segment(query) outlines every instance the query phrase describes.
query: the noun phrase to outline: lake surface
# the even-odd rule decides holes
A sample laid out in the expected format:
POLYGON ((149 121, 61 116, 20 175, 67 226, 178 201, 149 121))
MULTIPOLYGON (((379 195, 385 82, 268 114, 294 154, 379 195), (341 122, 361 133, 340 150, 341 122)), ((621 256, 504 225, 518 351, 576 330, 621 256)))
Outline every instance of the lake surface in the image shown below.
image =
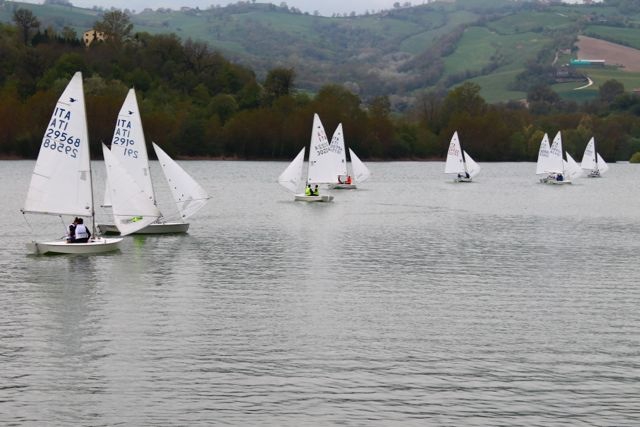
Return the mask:
MULTIPOLYGON (((640 165, 614 164, 603 179, 583 179, 570 186, 538 185, 532 163, 482 164, 483 170, 473 184, 454 184, 442 173, 443 163, 398 162, 369 164, 373 177, 356 191, 336 191, 333 204, 298 203, 274 182, 287 163, 194 161, 181 163, 212 194, 211 202, 192 219, 188 235, 126 237, 120 252, 96 256, 31 256, 24 246, 34 235, 49 232, 38 217, 20 215, 34 161, 1 161, 0 166, 0 244, 0 424, 5 425, 454 425, 640 425, 640 165)), ((168 206, 169 193, 155 161, 152 166, 161 205, 168 206)), ((103 163, 95 162, 96 180, 102 188, 103 163)), ((53 236, 62 235, 62 222, 52 219, 53 236)))

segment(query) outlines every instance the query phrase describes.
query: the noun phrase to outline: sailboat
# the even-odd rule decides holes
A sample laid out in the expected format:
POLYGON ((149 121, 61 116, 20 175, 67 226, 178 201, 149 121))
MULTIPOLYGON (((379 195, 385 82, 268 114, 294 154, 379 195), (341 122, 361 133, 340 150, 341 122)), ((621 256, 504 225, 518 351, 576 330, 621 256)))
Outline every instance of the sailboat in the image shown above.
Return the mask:
POLYGON ((595 178, 596 177, 600 177, 609 170, 609 167, 600 155, 596 150, 595 145, 595 140, 592 136, 585 149, 581 163, 581 168, 587 171, 587 177, 595 178))
POLYGON ((134 233, 148 226, 159 218, 161 214, 155 204, 146 195, 145 191, 141 189, 130 175, 125 167, 112 151, 102 144, 103 153, 107 175, 109 195, 112 203, 112 211, 115 221, 116 226, 121 235, 125 235, 134 233))
POLYGON ((445 174, 456 174, 455 182, 472 182, 472 178, 476 176, 480 171, 480 166, 470 157, 466 151, 462 150, 457 131, 456 131, 452 137, 447 155, 445 166, 445 174))
POLYGON ((559 131, 554 138, 550 147, 547 133, 543 137, 539 151, 536 174, 545 174, 546 176, 539 179, 541 183, 558 185, 571 184, 571 180, 566 176, 565 165, 562 146, 561 134, 559 131))
POLYGON ((81 72, 76 72, 58 100, 50 121, 45 132, 31 180, 26 199, 22 212, 60 216, 88 217, 92 219, 92 237, 87 243, 67 243, 66 239, 43 241, 34 241, 28 244, 29 248, 37 254, 57 253, 62 254, 94 254, 117 250, 123 238, 104 238, 97 235, 95 228, 95 215, 86 112, 81 72))
POLYGON ((356 189, 359 182, 363 182, 370 177, 370 172, 364 164, 355 154, 353 150, 349 149, 351 161, 352 175, 348 174, 344 136, 342 124, 339 124, 333 135, 329 148, 334 157, 334 162, 336 166, 335 175, 338 181, 330 186, 334 189, 356 189))
MULTIPOLYGON (((151 177, 145 139, 138 105, 134 88, 130 89, 119 113, 111 145, 111 153, 127 171, 138 187, 143 190, 143 194, 137 194, 137 197, 145 198, 157 205, 155 194, 151 177)), ((137 231, 136 234, 155 234, 186 233, 190 225, 184 221, 204 205, 209 197, 202 187, 154 143, 154 149, 160 161, 164 175, 169 183, 173 197, 181 217, 180 221, 164 221, 162 215, 158 220, 137 231)), ((99 224, 98 228, 104 233, 118 233, 119 229, 116 224, 99 224)), ((105 191, 105 200, 103 206, 111 206, 109 182, 105 191)))
MULTIPOLYGON (((318 115, 314 113, 309 160, 309 164, 306 184, 311 185, 330 184, 334 173, 329 145, 327 139, 324 129, 318 115)), ((305 148, 304 146, 299 153, 278 178, 278 183, 291 192, 295 194, 294 200, 298 201, 315 202, 329 202, 335 198, 331 195, 307 195, 304 193, 298 193, 302 179, 305 148)))

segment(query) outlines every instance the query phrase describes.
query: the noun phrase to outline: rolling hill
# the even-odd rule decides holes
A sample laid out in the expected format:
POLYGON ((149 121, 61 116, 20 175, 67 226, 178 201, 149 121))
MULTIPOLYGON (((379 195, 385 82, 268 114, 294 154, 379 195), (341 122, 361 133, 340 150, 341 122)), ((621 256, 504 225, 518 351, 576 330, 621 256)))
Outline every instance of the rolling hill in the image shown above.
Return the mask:
MULTIPOLYGON (((640 49, 636 26, 640 19, 640 11, 622 11, 610 4, 580 5, 545 4, 528 1, 493 0, 458 0, 454 2, 438 2, 359 16, 324 17, 270 4, 242 2, 224 7, 213 7, 208 9, 146 10, 130 16, 137 32, 161 33, 174 32, 183 39, 191 38, 205 41, 231 59, 250 66, 261 76, 275 66, 292 67, 296 72, 296 84, 300 89, 314 91, 328 83, 342 84, 366 98, 383 95, 389 96, 396 107, 402 110, 419 91, 436 88, 447 89, 468 80, 481 84, 483 97, 492 102, 525 98, 527 79, 521 76, 535 64, 560 67, 563 61, 576 56, 574 44, 579 33, 640 49), (555 58, 557 52, 565 52, 558 62, 555 58)), ((45 28, 61 29, 67 25, 81 34, 100 19, 100 11, 59 5, 40 5, 0 1, 0 21, 9 22, 16 6, 31 9, 45 28)), ((609 78, 621 79, 628 89, 640 86, 640 73, 607 68, 600 70, 581 70, 596 82, 595 86, 578 95, 573 91, 581 82, 568 83, 553 87, 567 99, 585 100, 597 96, 597 84, 609 78)))

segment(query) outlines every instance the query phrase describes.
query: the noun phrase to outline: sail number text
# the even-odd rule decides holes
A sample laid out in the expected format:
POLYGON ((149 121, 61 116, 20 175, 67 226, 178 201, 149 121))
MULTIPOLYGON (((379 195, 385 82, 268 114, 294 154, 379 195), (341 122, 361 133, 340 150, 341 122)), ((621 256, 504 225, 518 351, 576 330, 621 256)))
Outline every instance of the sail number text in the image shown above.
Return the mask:
POLYGON ((129 157, 138 158, 138 150, 134 149, 135 144, 135 140, 131 138, 132 124, 130 120, 122 119, 118 119, 114 136, 112 142, 112 147, 115 146, 123 147, 123 152, 125 157, 129 157))

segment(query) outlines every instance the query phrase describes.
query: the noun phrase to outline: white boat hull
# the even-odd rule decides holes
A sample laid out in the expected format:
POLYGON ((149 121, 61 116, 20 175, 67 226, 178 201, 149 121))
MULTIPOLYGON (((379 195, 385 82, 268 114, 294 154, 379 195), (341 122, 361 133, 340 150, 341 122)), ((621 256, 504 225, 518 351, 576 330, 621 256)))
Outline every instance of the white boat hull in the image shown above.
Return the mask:
POLYGON ((472 182, 472 178, 460 177, 456 177, 454 180, 454 182, 459 183, 468 183, 472 182))
POLYGON ((589 178, 600 178, 601 176, 600 172, 598 171, 592 171, 586 176, 589 178))
MULTIPOLYGON (((164 223, 153 223, 131 234, 163 234, 186 233, 189 227, 189 223, 175 222, 168 222, 164 223)), ((120 234, 117 228, 114 224, 98 224, 98 228, 102 234, 120 234)))
POLYGON ((572 184, 572 182, 571 181, 566 179, 562 181, 557 181, 557 180, 553 178, 546 177, 540 179, 540 183, 552 185, 561 185, 572 184))
POLYGON ((329 187, 332 189, 357 189, 356 184, 349 184, 339 183, 337 184, 333 184, 329 187))
POLYGON ((30 250, 37 254, 96 254, 114 251, 119 249, 119 245, 123 238, 100 238, 93 239, 86 243, 69 243, 65 240, 50 241, 44 242, 32 242, 28 244, 30 250))
POLYGON ((312 196, 307 196, 303 194, 299 194, 301 195, 295 195, 295 201, 314 202, 328 202, 332 201, 334 197, 330 195, 312 196))

